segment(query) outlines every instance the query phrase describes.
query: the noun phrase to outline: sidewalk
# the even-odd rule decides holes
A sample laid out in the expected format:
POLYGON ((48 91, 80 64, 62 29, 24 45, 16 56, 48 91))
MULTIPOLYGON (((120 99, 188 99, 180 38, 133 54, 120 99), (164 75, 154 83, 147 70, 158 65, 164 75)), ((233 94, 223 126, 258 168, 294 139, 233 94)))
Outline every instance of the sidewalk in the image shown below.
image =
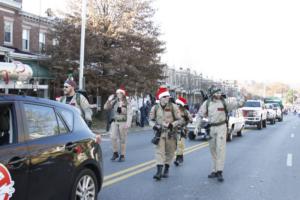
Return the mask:
MULTIPOLYGON (((93 122, 92 128, 91 129, 95 134, 108 135, 110 134, 109 130, 107 133, 106 128, 106 121, 95 119, 93 122)), ((130 129, 129 127, 128 133, 136 132, 141 131, 151 130, 153 129, 149 126, 147 126, 141 127, 137 126, 133 123, 131 127, 130 129)))

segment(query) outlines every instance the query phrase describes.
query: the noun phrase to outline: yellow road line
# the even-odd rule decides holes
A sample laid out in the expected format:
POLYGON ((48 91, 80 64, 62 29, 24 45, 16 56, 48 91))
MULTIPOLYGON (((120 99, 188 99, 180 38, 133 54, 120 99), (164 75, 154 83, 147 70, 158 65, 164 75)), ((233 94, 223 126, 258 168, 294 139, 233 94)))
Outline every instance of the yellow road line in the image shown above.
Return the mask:
MULTIPOLYGON (((153 160, 148 161, 128 168, 117 172, 106 176, 104 177, 104 181, 105 181, 112 178, 119 176, 126 173, 137 169, 154 163, 156 162, 153 158, 153 160)), ((203 145, 205 143, 201 143, 201 144, 196 145, 186 148, 185 151, 187 151, 191 149, 196 148, 203 145)))
MULTIPOLYGON (((129 168, 118 172, 105 177, 104 178, 103 188, 109 186, 126 179, 130 177, 138 174, 148 170, 156 166, 155 160, 152 160, 145 163, 140 164, 129 168), (135 170, 136 171, 131 172, 126 174, 126 172, 133 171, 131 170, 135 170), (137 170, 134 169, 139 169, 137 170), (120 177, 115 177, 118 176, 120 177), (112 180, 107 180, 110 179, 112 180)), ((186 149, 184 153, 185 155, 197 150, 201 149, 208 146, 208 144, 207 142, 196 145, 195 145, 186 149)))

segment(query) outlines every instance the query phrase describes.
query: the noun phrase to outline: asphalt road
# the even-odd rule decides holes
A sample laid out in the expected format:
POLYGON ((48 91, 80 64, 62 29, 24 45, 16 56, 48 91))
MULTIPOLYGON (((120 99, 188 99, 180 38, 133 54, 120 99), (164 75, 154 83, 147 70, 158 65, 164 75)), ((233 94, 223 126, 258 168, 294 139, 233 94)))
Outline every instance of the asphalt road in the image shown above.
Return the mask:
POLYGON ((283 122, 278 122, 274 125, 268 125, 266 129, 256 130, 255 127, 247 127, 243 133, 243 137, 234 137, 232 142, 227 143, 227 155, 225 164, 224 175, 225 182, 221 183, 207 178, 211 168, 211 160, 209 150, 205 141, 186 141, 186 152, 184 165, 179 167, 171 166, 170 173, 170 177, 159 182, 155 181, 152 177, 156 170, 154 158, 154 148, 150 141, 153 135, 151 131, 138 132, 129 134, 127 154, 126 161, 122 163, 109 161, 112 154, 110 141, 109 138, 104 138, 102 144, 104 159, 104 167, 105 179, 104 184, 98 199, 105 200, 158 200, 162 199, 167 200, 180 200, 184 199, 191 200, 201 199, 220 200, 295 200, 300 198, 300 155, 299 151, 300 141, 300 118, 294 115, 290 115, 285 117, 283 122))

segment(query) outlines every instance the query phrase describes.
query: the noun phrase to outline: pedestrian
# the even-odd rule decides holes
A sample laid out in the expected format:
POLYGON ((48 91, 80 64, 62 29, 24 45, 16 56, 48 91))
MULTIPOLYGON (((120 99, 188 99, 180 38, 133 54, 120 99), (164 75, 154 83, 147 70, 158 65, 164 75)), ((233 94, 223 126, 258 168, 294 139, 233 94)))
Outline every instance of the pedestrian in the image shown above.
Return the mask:
POLYGON ((178 107, 174 104, 170 102, 170 96, 169 91, 165 88, 161 87, 157 92, 157 98, 159 102, 151 108, 150 115, 150 122, 154 130, 159 130, 160 134, 157 139, 159 139, 155 148, 156 153, 155 154, 157 167, 157 171, 153 178, 160 181, 162 177, 166 179, 169 175, 169 168, 174 156, 176 149, 176 143, 177 137, 176 128, 182 125, 183 121, 179 113, 178 107), (162 174, 163 167, 164 170, 162 174))
POLYGON ((177 141, 177 145, 176 158, 174 162, 175 165, 177 166, 184 161, 183 156, 184 151, 185 147, 185 139, 187 136, 188 131, 187 127, 188 123, 192 123, 193 119, 188 109, 187 108, 187 100, 184 98, 180 96, 175 101, 178 106, 180 115, 184 121, 184 124, 180 127, 178 128, 177 141))
POLYGON ((63 87, 64 94, 65 95, 58 99, 60 102, 74 106, 78 109, 81 115, 89 127, 91 128, 92 124, 92 111, 89 103, 85 96, 77 92, 75 92, 75 90, 77 86, 76 82, 70 77, 64 82, 64 89, 63 87))
POLYGON ((124 87, 120 87, 120 88, 116 90, 116 98, 114 94, 109 96, 108 100, 107 101, 104 106, 104 109, 113 111, 111 113, 111 136, 113 152, 113 155, 111 159, 113 161, 119 158, 118 161, 121 162, 125 161, 125 160, 127 137, 128 130, 131 126, 132 121, 133 113, 130 102, 127 100, 126 96, 126 92, 124 87), (119 145, 120 147, 120 151, 119 150, 119 145), (120 155, 119 157, 119 151, 120 155))
POLYGON ((198 119, 196 123, 196 127, 195 132, 197 133, 203 117, 208 118, 210 126, 210 134, 211 138, 209 141, 209 145, 210 151, 212 158, 212 172, 208 176, 208 178, 217 178, 219 182, 224 182, 223 173, 225 159, 226 145, 228 114, 231 110, 236 109, 243 103, 235 98, 227 99, 222 98, 222 94, 220 89, 212 85, 209 90, 210 97, 206 100, 204 102, 201 106, 198 113, 198 119))

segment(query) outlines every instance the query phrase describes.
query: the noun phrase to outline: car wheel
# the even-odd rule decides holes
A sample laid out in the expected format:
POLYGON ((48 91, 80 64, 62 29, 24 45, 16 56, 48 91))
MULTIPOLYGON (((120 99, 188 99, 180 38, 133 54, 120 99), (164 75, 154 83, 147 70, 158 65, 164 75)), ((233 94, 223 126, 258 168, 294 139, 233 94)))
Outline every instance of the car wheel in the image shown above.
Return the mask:
POLYGON ((232 126, 229 130, 228 128, 227 135, 227 141, 232 141, 233 135, 234 126, 232 126))
POLYGON ((244 127, 243 127, 237 132, 237 136, 240 137, 242 136, 242 131, 244 127))
POLYGON ((267 126, 266 120, 263 120, 262 123, 263 128, 266 128, 267 126))
POLYGON ((195 140, 196 135, 195 135, 193 131, 190 131, 188 135, 189 139, 191 140, 195 140))
POLYGON ((72 188, 71 195, 71 200, 84 200, 88 199, 95 200, 97 199, 98 191, 98 184, 97 179, 95 174, 92 170, 88 169, 84 169, 80 171, 76 178, 72 188))
POLYGON ((257 125, 257 129, 261 130, 262 128, 262 119, 257 125))

